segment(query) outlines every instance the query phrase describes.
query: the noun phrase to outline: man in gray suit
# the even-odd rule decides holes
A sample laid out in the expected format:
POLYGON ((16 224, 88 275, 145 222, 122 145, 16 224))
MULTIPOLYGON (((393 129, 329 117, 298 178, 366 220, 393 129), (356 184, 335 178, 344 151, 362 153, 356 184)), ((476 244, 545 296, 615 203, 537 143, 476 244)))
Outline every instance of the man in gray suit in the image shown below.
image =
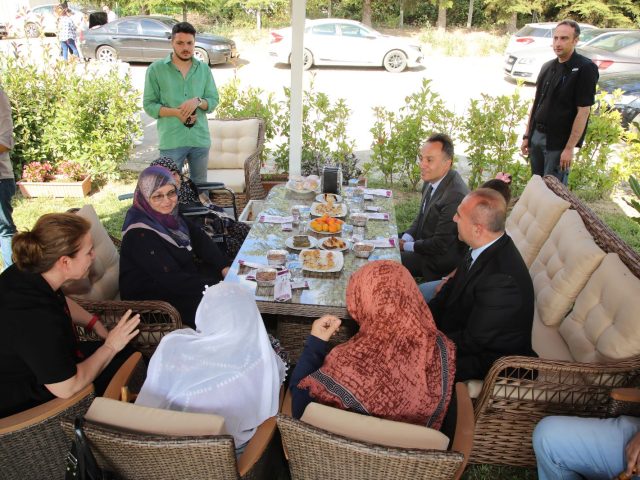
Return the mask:
POLYGON ((400 239, 400 245, 402 264, 415 276, 421 276, 427 281, 439 279, 453 270, 468 248, 458 239, 457 228, 453 220, 458 206, 469 191, 468 187, 458 173, 451 168, 454 156, 454 148, 451 140, 446 134, 436 134, 431 136, 421 148, 419 158, 422 178, 424 182, 421 207, 417 217, 400 239))

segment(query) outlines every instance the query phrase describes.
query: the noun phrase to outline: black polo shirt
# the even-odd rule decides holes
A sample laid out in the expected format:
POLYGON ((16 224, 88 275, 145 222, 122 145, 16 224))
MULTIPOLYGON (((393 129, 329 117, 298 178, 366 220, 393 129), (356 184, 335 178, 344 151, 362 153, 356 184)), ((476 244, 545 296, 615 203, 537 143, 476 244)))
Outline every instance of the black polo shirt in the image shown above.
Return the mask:
MULTIPOLYGON (((575 52, 566 62, 560 63, 557 58, 544 64, 538 77, 537 86, 529 128, 530 136, 538 124, 543 124, 546 135, 546 147, 550 150, 560 150, 564 149, 569 138, 578 107, 592 106, 595 102, 595 90, 599 75, 597 66, 589 59, 575 52)), ((586 130, 586 126, 577 146, 582 146, 586 130)))
POLYGON ((0 358, 0 417, 11 415, 45 402, 54 398, 44 385, 60 382, 70 378, 76 374, 76 363, 83 360, 78 352, 75 335, 65 298, 61 291, 54 291, 40 274, 33 274, 21 271, 14 265, 4 271, 0 276, 0 358))

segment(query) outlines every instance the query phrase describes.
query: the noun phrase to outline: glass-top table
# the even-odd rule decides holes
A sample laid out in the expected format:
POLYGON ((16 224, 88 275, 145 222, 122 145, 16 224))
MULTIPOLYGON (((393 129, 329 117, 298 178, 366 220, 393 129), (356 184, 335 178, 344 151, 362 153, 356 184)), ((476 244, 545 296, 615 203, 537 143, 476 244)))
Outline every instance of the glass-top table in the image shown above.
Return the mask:
MULTIPOLYGON (((224 282, 236 282, 244 284, 255 290, 255 298, 261 313, 292 315, 306 317, 316 317, 326 314, 333 314, 343 318, 348 318, 345 294, 349 278, 356 270, 370 261, 384 259, 394 260, 400 262, 400 253, 397 246, 388 248, 376 248, 368 259, 359 258, 350 250, 344 250, 344 266, 340 272, 330 273, 303 272, 303 279, 308 282, 309 289, 292 289, 292 299, 285 302, 275 302, 273 294, 273 287, 257 287, 255 281, 247 280, 245 276, 253 270, 240 264, 240 260, 267 265, 266 251, 273 249, 288 250, 290 254, 299 254, 297 250, 289 249, 284 245, 287 238, 300 233, 294 225, 293 231, 283 231, 282 224, 260 223, 256 219, 230 270, 224 282)), ((392 198, 373 196, 371 200, 365 200, 364 206, 379 206, 380 212, 389 213, 389 220, 369 220, 364 228, 355 227, 355 232, 363 235, 365 241, 372 239, 397 237, 397 230, 394 206, 392 198)), ((316 194, 301 195, 287 189, 282 185, 273 188, 266 199, 261 213, 269 215, 289 216, 293 205, 311 205, 315 200, 316 194)), ((304 233, 319 239, 326 239, 329 235, 316 233, 309 229, 304 233)), ((350 224, 349 215, 343 219, 350 224)), ((333 236, 342 236, 339 232, 333 236)))

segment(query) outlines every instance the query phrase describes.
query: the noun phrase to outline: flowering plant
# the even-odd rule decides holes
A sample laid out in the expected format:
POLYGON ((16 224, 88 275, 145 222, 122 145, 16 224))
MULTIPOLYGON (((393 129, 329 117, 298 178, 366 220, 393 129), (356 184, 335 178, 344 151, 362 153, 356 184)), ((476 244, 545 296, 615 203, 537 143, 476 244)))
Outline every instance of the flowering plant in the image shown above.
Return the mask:
POLYGON ((56 172, 57 175, 61 176, 63 180, 74 181, 82 181, 86 176, 82 166, 78 162, 68 161, 63 161, 57 165, 56 172))
POLYGON ((52 165, 48 162, 39 162, 35 161, 29 163, 24 166, 22 176, 22 181, 33 182, 44 182, 49 181, 53 179, 54 169, 52 165))

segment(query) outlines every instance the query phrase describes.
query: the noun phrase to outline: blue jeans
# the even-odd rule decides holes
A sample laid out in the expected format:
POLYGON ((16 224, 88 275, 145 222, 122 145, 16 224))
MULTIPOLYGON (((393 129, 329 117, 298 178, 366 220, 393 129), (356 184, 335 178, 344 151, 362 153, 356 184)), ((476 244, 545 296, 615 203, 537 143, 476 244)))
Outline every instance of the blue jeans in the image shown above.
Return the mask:
POLYGON ((553 175, 566 186, 568 181, 569 170, 560 170, 560 157, 563 150, 547 150, 546 143, 546 134, 534 129, 533 133, 529 141, 529 157, 531 165, 532 175, 553 175))
POLYGON ((624 416, 608 419, 584 418, 560 416, 553 416, 542 419, 533 432, 533 445, 537 460, 539 480, 558 480, 609 479, 616 478, 622 471, 626 470, 625 447, 635 434, 640 432, 640 418, 624 416))
POLYGON ((194 183, 207 183, 207 170, 209 151, 209 147, 179 147, 174 149, 160 150, 160 155, 169 157, 175 162, 180 172, 183 167, 185 159, 188 161, 189 169, 189 176, 194 183))
POLYGON ((68 60, 68 55, 69 49, 75 56, 79 57, 79 53, 74 39, 69 39, 65 41, 61 41, 62 55, 65 61, 68 60))
POLYGON ((0 179, 0 249, 5 268, 9 267, 13 262, 11 256, 12 237, 16 231, 16 228, 12 218, 12 213, 13 209, 11 203, 12 198, 16 191, 16 185, 14 179, 0 179))
POLYGON ((427 303, 436 296, 436 287, 440 284, 442 280, 435 280, 429 282, 423 283, 419 285, 419 289, 424 298, 427 303))

